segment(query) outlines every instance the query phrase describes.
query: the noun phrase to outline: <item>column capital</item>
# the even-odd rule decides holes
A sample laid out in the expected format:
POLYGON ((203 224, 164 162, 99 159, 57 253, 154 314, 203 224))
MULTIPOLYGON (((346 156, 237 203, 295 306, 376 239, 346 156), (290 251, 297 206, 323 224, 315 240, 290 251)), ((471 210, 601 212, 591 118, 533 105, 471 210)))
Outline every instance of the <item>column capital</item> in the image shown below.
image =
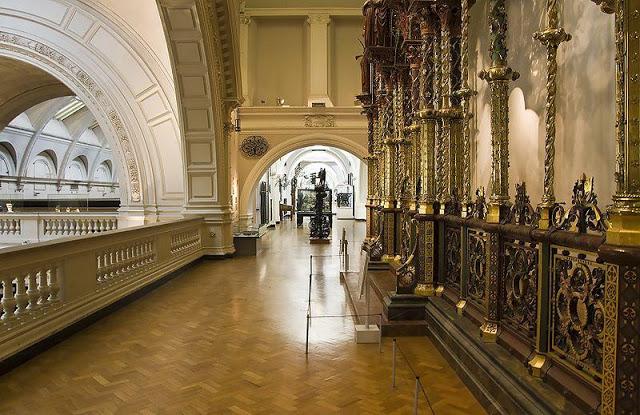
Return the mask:
POLYGON ((307 23, 311 25, 328 25, 331 21, 331 16, 328 14, 309 14, 307 18, 307 23))
POLYGON ((244 25, 250 25, 252 21, 252 20, 251 16, 241 13, 240 16, 240 23, 244 25))

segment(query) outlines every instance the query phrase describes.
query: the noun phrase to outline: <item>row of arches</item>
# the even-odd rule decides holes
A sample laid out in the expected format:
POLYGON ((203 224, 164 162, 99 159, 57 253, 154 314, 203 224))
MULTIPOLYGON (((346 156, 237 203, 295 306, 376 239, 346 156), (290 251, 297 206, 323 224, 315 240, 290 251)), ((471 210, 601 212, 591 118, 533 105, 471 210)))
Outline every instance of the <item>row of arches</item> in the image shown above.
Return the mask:
MULTIPOLYGON (((70 161, 66 167, 62 179, 85 182, 89 182, 112 183, 116 180, 113 174, 112 161, 106 160, 99 164, 93 171, 89 171, 89 165, 86 156, 81 155, 70 161)), ((58 164, 54 153, 50 150, 45 150, 36 155, 27 167, 27 174, 23 179, 33 178, 36 179, 54 179, 59 177, 58 164)), ((14 160, 6 149, 6 145, 0 143, 0 176, 11 176, 15 177, 17 167, 14 160)))

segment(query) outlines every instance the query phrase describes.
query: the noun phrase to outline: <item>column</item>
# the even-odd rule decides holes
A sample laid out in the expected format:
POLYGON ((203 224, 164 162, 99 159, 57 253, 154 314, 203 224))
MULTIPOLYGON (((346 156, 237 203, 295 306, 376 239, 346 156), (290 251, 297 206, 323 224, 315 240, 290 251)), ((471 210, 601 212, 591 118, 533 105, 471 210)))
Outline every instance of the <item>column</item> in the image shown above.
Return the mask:
POLYGON ((309 25, 309 54, 310 58, 309 65, 309 91, 308 104, 310 107, 314 103, 323 103, 328 107, 332 107, 333 105, 329 97, 329 36, 328 29, 331 19, 328 14, 312 14, 308 16, 307 21, 309 25))
POLYGON ((239 32, 240 42, 240 65, 242 85, 242 90, 244 102, 243 103, 244 106, 252 106, 252 95, 250 91, 251 86, 250 82, 249 67, 250 69, 249 48, 250 29, 252 21, 251 17, 247 16, 242 11, 240 18, 240 28, 239 32))
POLYGON ((557 62, 557 52, 560 44, 571 39, 570 35, 565 32, 563 28, 559 27, 559 15, 558 0, 547 0, 547 17, 548 21, 547 28, 534 34, 534 38, 538 40, 545 45, 547 52, 547 80, 546 87, 547 91, 545 121, 546 134, 545 139, 544 184, 542 200, 539 206, 541 215, 539 225, 541 229, 548 229, 552 225, 552 213, 556 202, 554 190, 554 170, 556 123, 556 99, 557 83, 556 79, 558 67, 557 62))
POLYGON ((505 208, 509 201, 509 179, 508 175, 509 159, 508 139, 509 135, 508 127, 509 121, 508 109, 509 81, 519 79, 519 73, 515 72, 507 65, 507 21, 506 0, 489 0, 490 49, 491 67, 480 72, 480 78, 488 82, 490 90, 491 120, 492 150, 491 182, 492 186, 487 221, 491 223, 499 223, 505 213, 505 208))
POLYGON ((422 40, 421 47, 420 88, 420 95, 419 110, 417 114, 420 124, 419 140, 420 164, 419 168, 421 185, 418 198, 419 208, 417 217, 419 224, 418 254, 423 260, 417 276, 417 283, 414 294, 424 296, 431 296, 435 294, 434 281, 434 273, 435 223, 433 219, 436 189, 435 184, 435 151, 436 125, 438 117, 436 107, 437 103, 438 79, 435 75, 437 68, 436 63, 439 49, 437 39, 437 24, 436 19, 429 9, 423 9, 421 27, 420 26, 422 40))
POLYGON ((607 262, 617 264, 608 266, 607 279, 605 285, 605 313, 603 351, 602 414, 607 415, 636 413, 640 404, 640 374, 637 369, 640 353, 640 313, 638 302, 640 295, 640 96, 640 0, 620 0, 615 2, 609 1, 602 4, 603 12, 615 12, 616 63, 616 147, 617 159, 615 177, 617 187, 613 206, 609 209, 610 227, 607 232, 606 243, 600 247, 599 256, 607 262))
MULTIPOLYGON (((492 186, 487 222, 499 223, 507 213, 509 201, 509 188, 508 171, 509 164, 508 141, 508 107, 509 81, 518 79, 519 74, 508 67, 507 58, 507 21, 506 0, 489 0, 489 7, 490 47, 491 67, 481 72, 480 78, 489 82, 491 113, 492 155, 491 182, 492 186)), ((498 279, 500 272, 500 236, 496 233, 490 233, 487 243, 487 274, 486 289, 488 301, 483 323, 480 329, 483 340, 487 342, 493 342, 497 341, 498 323, 498 279)))

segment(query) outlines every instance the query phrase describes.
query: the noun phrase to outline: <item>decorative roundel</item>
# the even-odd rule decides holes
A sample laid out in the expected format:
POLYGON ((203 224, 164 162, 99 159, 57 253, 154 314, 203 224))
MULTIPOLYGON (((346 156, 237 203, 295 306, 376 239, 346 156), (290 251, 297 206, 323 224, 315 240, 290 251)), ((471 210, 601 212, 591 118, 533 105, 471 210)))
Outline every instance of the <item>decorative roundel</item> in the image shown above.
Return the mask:
POLYGON ((240 149, 243 154, 247 157, 252 158, 258 158, 263 156, 267 152, 269 148, 269 144, 266 138, 261 136, 251 136, 244 138, 240 145, 240 149))

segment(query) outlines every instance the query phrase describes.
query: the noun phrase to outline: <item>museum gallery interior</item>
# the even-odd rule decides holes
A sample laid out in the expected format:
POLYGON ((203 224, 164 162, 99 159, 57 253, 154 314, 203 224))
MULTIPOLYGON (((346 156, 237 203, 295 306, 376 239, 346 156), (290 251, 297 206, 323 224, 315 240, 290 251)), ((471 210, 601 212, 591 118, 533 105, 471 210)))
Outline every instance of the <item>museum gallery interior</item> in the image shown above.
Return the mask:
POLYGON ((640 0, 0 0, 0 414, 490 414, 640 414, 640 0))

